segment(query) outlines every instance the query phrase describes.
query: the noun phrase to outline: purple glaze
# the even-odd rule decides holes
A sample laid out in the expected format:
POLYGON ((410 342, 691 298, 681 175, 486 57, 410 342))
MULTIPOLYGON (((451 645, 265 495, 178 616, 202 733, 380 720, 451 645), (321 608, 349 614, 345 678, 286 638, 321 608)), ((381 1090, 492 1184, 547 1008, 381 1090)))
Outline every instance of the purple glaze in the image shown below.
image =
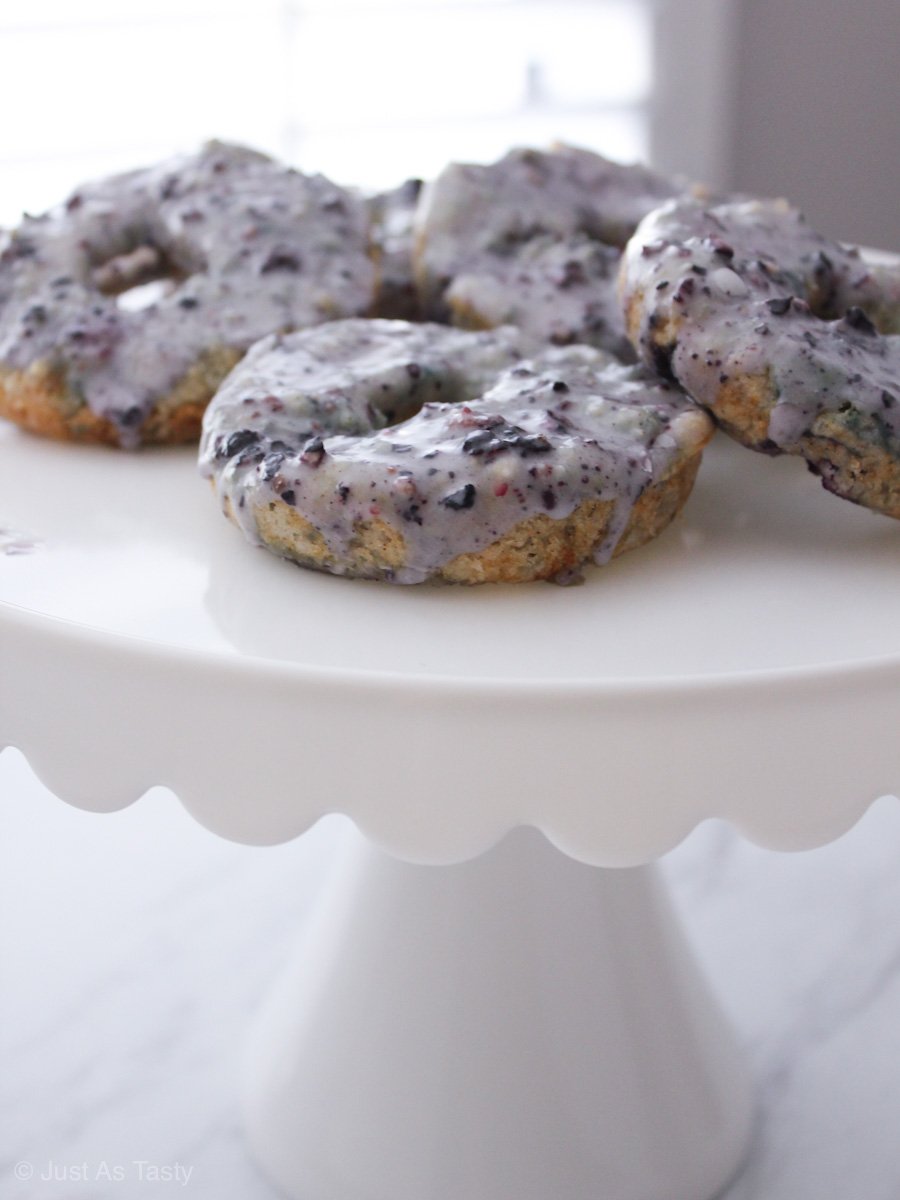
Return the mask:
POLYGON ((336 559, 335 574, 360 524, 379 516, 403 533, 408 561, 393 581, 417 584, 462 552, 481 551, 526 518, 541 512, 562 520, 587 499, 610 500, 616 505, 611 536, 597 552, 598 562, 610 557, 638 495, 667 471, 677 457, 700 447, 708 435, 709 421, 673 386, 653 379, 640 367, 620 365, 602 352, 583 346, 538 349, 522 332, 507 328, 477 334, 429 324, 349 320, 259 342, 226 380, 207 411, 200 453, 202 474, 215 479, 219 495, 251 541, 260 542, 255 513, 273 504, 287 503, 319 529, 336 559))
POLYGON ((0 364, 20 370, 42 361, 64 373, 67 390, 114 424, 124 447, 140 441, 140 426, 153 404, 169 393, 205 350, 222 346, 243 350, 265 334, 368 311, 374 296, 374 269, 368 256, 368 218, 364 201, 320 176, 303 176, 249 149, 211 142, 200 153, 83 186, 59 209, 38 218, 29 217, 0 244, 0 364), (153 304, 136 312, 120 306, 114 293, 158 275, 173 282, 153 304))
POLYGON ((775 396, 764 449, 792 452, 822 412, 857 413, 900 452, 900 356, 900 337, 877 333, 900 328, 900 272, 869 267, 858 251, 829 241, 810 228, 802 215, 783 201, 748 201, 710 208, 684 202, 666 205, 643 221, 626 252, 621 273, 625 303, 641 295, 642 322, 638 347, 645 360, 674 376, 699 403, 713 407, 719 388, 733 376, 766 376, 775 396))

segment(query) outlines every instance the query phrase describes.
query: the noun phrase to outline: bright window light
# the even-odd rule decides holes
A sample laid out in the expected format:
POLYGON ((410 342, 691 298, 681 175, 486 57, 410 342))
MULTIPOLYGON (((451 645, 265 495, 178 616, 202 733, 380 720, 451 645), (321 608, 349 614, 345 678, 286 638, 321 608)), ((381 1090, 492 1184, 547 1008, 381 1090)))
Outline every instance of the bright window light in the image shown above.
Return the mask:
POLYGON ((431 176, 450 160, 491 161, 513 145, 570 141, 627 161, 647 156, 651 82, 652 0, 151 0, 7 0, 0 9, 5 68, 0 75, 0 104, 7 115, 0 144, 0 224, 15 223, 24 209, 36 213, 61 200, 81 181, 194 148, 210 137, 246 142, 312 171, 367 188, 389 187, 412 175, 431 176))

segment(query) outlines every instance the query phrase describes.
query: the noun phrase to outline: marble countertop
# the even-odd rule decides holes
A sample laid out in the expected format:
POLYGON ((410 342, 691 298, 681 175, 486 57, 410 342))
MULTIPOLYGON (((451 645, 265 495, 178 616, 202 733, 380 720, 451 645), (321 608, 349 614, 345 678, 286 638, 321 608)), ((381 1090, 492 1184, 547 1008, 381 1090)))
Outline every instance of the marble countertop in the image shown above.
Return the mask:
MULTIPOLYGON (((241 1046, 251 1015, 276 974, 327 865, 341 818, 327 818, 300 841, 273 848, 246 848, 223 842, 190 821, 172 795, 158 788, 123 813, 99 816, 75 811, 48 794, 15 751, 0 756, 0 1195, 9 1200, 127 1200, 190 1194, 224 1200, 277 1200, 248 1157, 240 1131, 238 1078, 241 1046)), ((816 851, 782 856, 757 849, 717 822, 701 826, 662 865, 689 936, 744 1044, 758 1083, 761 1113, 748 1162, 722 1200, 896 1200, 900 1193, 900 851, 900 806, 883 799, 840 841, 816 851)))

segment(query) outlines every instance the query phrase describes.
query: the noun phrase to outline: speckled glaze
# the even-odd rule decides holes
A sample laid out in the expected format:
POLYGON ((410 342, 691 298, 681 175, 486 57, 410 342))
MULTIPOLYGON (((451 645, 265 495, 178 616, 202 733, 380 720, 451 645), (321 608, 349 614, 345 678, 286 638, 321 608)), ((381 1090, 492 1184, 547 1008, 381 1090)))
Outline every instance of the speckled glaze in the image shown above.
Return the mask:
MULTIPOLYGON (((855 453, 868 446, 888 464, 900 462, 900 338, 889 333, 900 326, 900 273, 868 266, 858 252, 831 242, 812 231, 800 213, 782 201, 750 201, 709 208, 683 202, 664 206, 643 221, 625 253, 621 284, 635 342, 644 360, 678 380, 695 399, 715 413, 724 408, 730 416, 723 426, 746 444, 768 452, 809 453, 809 436, 845 439, 855 453), (762 422, 749 413, 745 422, 726 406, 730 389, 749 378, 764 410, 762 422)), ((900 501, 900 478, 880 478, 875 506, 890 512, 900 501)), ((815 463, 827 487, 833 483, 827 465, 815 463)), ((863 483, 851 498, 865 501, 863 483)))
POLYGON ((260 542, 259 513, 286 504, 312 523, 328 544, 328 571, 349 574, 343 560, 362 526, 378 517, 401 531, 408 551, 403 569, 386 577, 401 583, 421 583, 458 554, 483 550, 524 519, 541 512, 562 520, 586 499, 612 500, 616 506, 609 537, 596 551, 597 562, 610 557, 635 501, 651 482, 661 479, 678 456, 700 448, 708 435, 708 421, 680 392, 637 367, 619 364, 604 353, 585 346, 537 349, 522 332, 507 328, 478 334, 430 324, 349 320, 258 343, 229 377, 206 412, 200 456, 202 474, 215 479, 221 503, 253 542, 260 542))
POLYGON ((559 344, 582 341, 632 358, 615 293, 615 280, 621 249, 642 217, 660 203, 684 190, 679 184, 638 165, 623 166, 581 149, 561 145, 551 150, 515 149, 492 165, 450 164, 425 190, 416 217, 416 272, 427 316, 472 328, 492 327, 505 323, 517 325, 544 341, 559 344))
POLYGON ((368 215, 363 200, 318 176, 305 176, 243 147, 210 142, 200 153, 83 186, 59 209, 40 217, 27 217, 3 242, 0 251, 0 365, 21 371, 43 362, 64 376, 69 396, 114 423, 123 446, 139 444, 141 425, 154 404, 167 395, 204 352, 221 346, 243 350, 265 334, 368 311, 374 298, 375 274, 368 252, 368 215), (156 277, 173 281, 155 303, 132 312, 117 303, 117 294, 156 277))

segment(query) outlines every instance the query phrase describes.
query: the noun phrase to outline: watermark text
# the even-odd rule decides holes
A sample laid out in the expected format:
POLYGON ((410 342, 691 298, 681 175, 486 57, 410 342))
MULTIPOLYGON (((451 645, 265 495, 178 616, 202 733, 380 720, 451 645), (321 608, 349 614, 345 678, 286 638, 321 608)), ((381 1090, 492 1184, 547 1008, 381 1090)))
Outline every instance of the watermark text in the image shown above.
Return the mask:
POLYGON ((103 1182, 169 1184, 185 1187, 190 1184, 195 1168, 177 1161, 162 1163, 149 1160, 134 1159, 127 1161, 100 1160, 96 1162, 65 1162, 50 1160, 41 1162, 21 1161, 16 1164, 13 1174, 18 1182, 39 1181, 43 1183, 80 1184, 103 1182))

